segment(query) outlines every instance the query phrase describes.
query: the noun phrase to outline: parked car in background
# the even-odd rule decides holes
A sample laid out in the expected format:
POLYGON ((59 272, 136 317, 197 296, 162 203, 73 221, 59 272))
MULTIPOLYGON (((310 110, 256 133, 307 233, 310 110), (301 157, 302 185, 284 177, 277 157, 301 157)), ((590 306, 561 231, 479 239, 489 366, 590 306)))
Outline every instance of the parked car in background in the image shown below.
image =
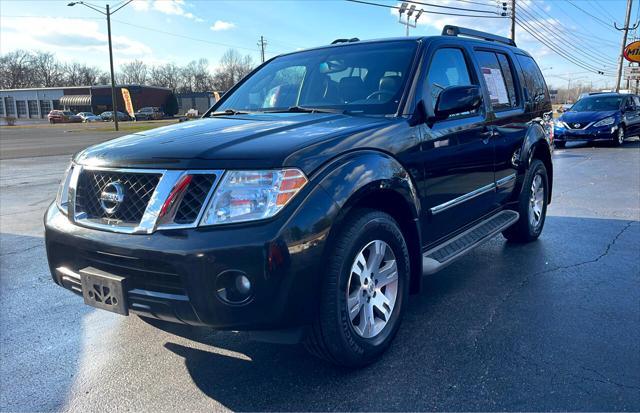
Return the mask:
POLYGON ((559 113, 563 113, 569 110, 573 105, 573 103, 569 102, 567 103, 565 103, 560 106, 557 111, 559 113))
MULTIPOLYGON (((549 91, 534 58, 505 37, 447 25, 440 36, 363 41, 339 40, 330 45, 275 57, 238 83, 199 120, 141 132, 87 148, 74 157, 45 216, 45 241, 51 277, 57 284, 84 297, 85 304, 124 315, 132 313, 159 320, 153 324, 171 331, 171 322, 231 330, 262 330, 262 337, 288 340, 303 339, 311 353, 339 365, 357 367, 373 362, 389 347, 400 326, 411 293, 419 293, 423 274, 433 274, 500 233, 513 242, 534 242, 541 234, 554 183, 550 139, 541 122, 551 111, 549 91)), ((502 268, 499 256, 484 257, 477 265, 502 268)), ((528 251, 544 263, 543 248, 532 248, 528 251)), ((503 252, 515 260, 522 251, 506 247, 503 252)), ((470 308, 455 308, 463 318, 470 308)))
POLYGON ((164 118, 164 113, 157 107, 144 107, 134 113, 135 120, 156 120, 164 118))
POLYGON ((49 123, 73 123, 82 122, 82 118, 70 111, 60 110, 51 110, 47 116, 49 123))
POLYGON ((80 117, 81 117, 83 122, 88 123, 86 122, 91 122, 102 121, 102 119, 100 116, 96 115, 91 112, 80 112, 76 115, 80 117))
MULTIPOLYGON (((105 111, 100 114, 100 117, 105 121, 109 121, 113 120, 113 112, 111 111, 105 111)), ((121 121, 126 121, 131 120, 130 116, 127 114, 119 111, 117 112, 118 116, 118 120, 121 121)))
POLYGON ((568 141, 607 141, 617 146, 622 144, 627 136, 633 136, 640 133, 640 99, 637 95, 614 93, 598 93, 588 95, 576 102, 569 110, 565 112, 555 121, 554 132, 554 140, 556 148, 563 148, 568 141))

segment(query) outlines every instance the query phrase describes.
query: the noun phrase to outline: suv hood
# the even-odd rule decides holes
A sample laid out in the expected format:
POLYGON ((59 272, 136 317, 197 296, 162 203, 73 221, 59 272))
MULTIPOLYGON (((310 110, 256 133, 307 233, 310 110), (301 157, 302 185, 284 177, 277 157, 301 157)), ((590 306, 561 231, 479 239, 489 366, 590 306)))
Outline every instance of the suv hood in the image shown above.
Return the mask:
POLYGON ((611 116, 614 116, 619 112, 614 110, 615 111, 599 111, 577 112, 567 112, 563 114, 560 118, 560 120, 569 123, 581 123, 586 125, 588 122, 598 121, 611 116))
POLYGON ((196 169, 274 168, 283 166, 287 157, 298 150, 323 141, 388 124, 390 119, 375 117, 357 117, 338 114, 286 114, 252 114, 200 119, 125 136, 87 148, 75 156, 75 162, 84 165, 129 168, 196 169))

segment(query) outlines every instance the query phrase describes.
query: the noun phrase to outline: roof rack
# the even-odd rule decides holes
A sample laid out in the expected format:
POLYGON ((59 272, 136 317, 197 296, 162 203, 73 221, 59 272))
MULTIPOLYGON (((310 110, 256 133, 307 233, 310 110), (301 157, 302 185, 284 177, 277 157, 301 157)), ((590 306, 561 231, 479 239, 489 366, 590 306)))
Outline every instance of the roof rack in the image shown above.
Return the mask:
POLYGON ((476 38, 488 41, 498 42, 512 46, 516 47, 516 43, 512 40, 508 38, 488 33, 467 28, 451 25, 447 25, 443 28, 442 35, 445 36, 463 36, 476 38))
POLYGON ((360 41, 360 39, 356 37, 348 39, 344 38, 337 39, 330 43, 332 44, 347 43, 356 42, 360 41))

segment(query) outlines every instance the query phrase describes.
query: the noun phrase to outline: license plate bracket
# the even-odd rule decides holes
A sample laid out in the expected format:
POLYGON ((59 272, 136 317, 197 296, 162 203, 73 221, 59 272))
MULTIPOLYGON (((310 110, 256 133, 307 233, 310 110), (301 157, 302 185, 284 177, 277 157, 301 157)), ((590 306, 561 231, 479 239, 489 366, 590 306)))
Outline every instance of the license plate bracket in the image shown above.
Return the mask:
POLYGON ((82 291, 85 304, 98 308, 124 315, 128 315, 128 305, 126 299, 126 278, 116 275, 108 273, 92 267, 87 267, 79 271, 81 277, 82 291))

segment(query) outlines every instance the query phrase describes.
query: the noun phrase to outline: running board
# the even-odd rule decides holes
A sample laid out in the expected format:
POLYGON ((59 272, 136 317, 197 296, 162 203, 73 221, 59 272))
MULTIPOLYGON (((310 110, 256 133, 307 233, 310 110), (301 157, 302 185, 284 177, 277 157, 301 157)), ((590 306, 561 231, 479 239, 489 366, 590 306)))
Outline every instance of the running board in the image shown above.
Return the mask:
POLYGON ((494 215, 482 222, 464 232, 440 245, 428 251, 423 254, 423 274, 426 275, 436 273, 445 267, 483 243, 493 237, 518 221, 519 215, 516 211, 504 210, 494 215))

